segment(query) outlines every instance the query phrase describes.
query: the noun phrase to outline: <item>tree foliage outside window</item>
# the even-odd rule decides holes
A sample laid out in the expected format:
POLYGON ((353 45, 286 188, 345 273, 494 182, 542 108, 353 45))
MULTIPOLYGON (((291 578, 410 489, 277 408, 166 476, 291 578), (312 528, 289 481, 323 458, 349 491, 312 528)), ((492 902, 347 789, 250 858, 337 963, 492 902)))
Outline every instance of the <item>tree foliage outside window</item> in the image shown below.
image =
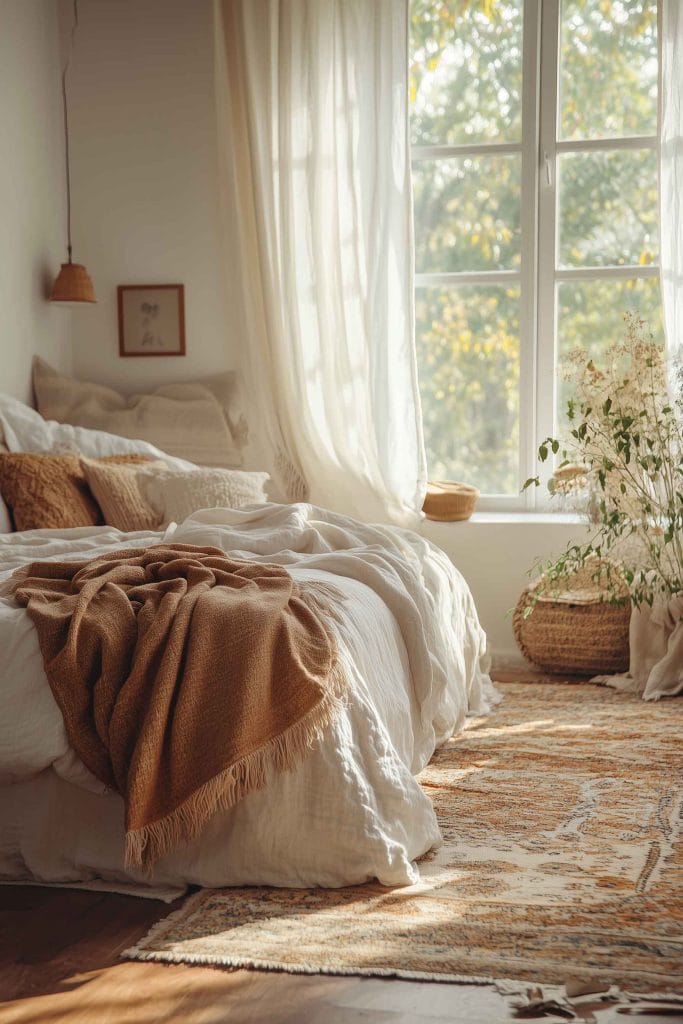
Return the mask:
MULTIPOLYGON (((417 150, 413 168, 417 287, 416 318, 419 375, 430 476, 434 479, 464 479, 476 484, 485 493, 517 494, 524 474, 519 465, 520 365, 522 347, 530 342, 520 336, 520 280, 493 283, 421 280, 420 275, 482 272, 519 272, 522 256, 522 172, 523 0, 411 0, 411 137, 414 147, 519 144, 520 151, 447 155, 417 150)), ((558 140, 623 138, 657 133, 657 0, 561 0, 558 140)), ((616 148, 557 154, 557 268, 652 266, 658 260, 656 151, 652 148, 616 148)), ((625 311, 638 309, 657 338, 662 334, 658 278, 560 280, 556 289, 558 381, 563 359, 579 345, 598 359, 621 335, 625 311)), ((568 397, 558 386, 558 408, 568 397)))

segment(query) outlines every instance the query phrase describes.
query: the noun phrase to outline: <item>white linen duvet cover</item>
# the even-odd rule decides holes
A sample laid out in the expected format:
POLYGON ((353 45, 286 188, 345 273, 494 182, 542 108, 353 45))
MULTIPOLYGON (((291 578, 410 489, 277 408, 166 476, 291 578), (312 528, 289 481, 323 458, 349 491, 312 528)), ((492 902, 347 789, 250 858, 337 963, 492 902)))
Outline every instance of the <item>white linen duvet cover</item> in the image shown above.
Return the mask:
POLYGON ((336 887, 376 879, 389 886, 412 884, 419 877, 414 861, 441 840, 431 802, 414 779, 438 745, 462 727, 466 714, 485 712, 497 698, 485 671, 485 641, 468 587, 444 553, 413 533, 392 527, 372 526, 306 504, 283 506, 268 504, 244 510, 208 509, 161 533, 122 534, 109 526, 0 536, 0 879, 29 879, 60 884, 105 883, 117 889, 169 897, 188 883, 210 886, 257 884, 336 887), (285 565, 298 580, 323 579, 339 589, 337 633, 341 664, 350 684, 344 712, 294 771, 273 775, 266 787, 214 817, 200 837, 161 860, 149 876, 124 868, 123 802, 88 773, 69 746, 61 717, 46 679, 34 629, 25 611, 3 592, 3 584, 17 567, 37 559, 89 559, 114 548, 151 545, 163 541, 219 546, 234 556, 285 565))

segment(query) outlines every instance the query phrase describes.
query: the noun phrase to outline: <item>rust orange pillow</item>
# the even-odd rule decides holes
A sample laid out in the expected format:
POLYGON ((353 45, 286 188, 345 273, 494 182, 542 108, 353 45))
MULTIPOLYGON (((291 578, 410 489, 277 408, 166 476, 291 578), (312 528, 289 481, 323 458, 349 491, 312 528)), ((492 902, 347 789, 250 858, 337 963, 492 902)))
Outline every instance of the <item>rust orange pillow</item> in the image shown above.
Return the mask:
MULTIPOLYGON (((104 522, 101 510, 89 487, 78 454, 0 453, 0 493, 11 513, 15 529, 19 531, 34 529, 65 529, 73 527, 99 525, 104 522)), ((98 461, 121 463, 143 463, 149 460, 144 455, 125 454, 106 457, 98 461)))

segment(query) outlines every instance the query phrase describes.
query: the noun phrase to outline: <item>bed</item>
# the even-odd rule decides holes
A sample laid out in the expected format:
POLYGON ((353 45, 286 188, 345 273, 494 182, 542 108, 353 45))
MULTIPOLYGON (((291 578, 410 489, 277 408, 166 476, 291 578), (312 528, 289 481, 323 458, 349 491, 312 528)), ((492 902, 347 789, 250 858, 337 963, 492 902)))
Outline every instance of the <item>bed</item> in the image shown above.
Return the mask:
MULTIPOLYGON (((486 673, 485 639, 466 583, 444 554, 414 533, 385 526, 370 526, 307 504, 282 506, 268 503, 243 509, 208 508, 160 531, 124 533, 107 526, 0 534, 0 879, 113 889, 170 899, 189 884, 216 886, 255 884, 337 887, 375 879, 388 886, 411 885, 420 875, 415 861, 441 841, 432 804, 415 779, 436 747, 463 726, 467 714, 485 712, 497 698, 486 673), (163 542, 218 547, 234 557, 283 565, 296 580, 332 583, 340 598, 334 623, 340 663, 349 685, 344 708, 308 756, 291 771, 272 774, 266 786, 213 817, 200 836, 159 860, 150 873, 124 865, 123 800, 93 777, 70 748, 59 711, 47 681, 33 625, 5 588, 14 570, 36 560, 88 559, 120 548, 147 547, 163 542)), ((117 442, 83 431, 77 439, 88 456, 117 442)), ((5 421, 5 435, 14 446, 28 443, 15 421, 5 421)))

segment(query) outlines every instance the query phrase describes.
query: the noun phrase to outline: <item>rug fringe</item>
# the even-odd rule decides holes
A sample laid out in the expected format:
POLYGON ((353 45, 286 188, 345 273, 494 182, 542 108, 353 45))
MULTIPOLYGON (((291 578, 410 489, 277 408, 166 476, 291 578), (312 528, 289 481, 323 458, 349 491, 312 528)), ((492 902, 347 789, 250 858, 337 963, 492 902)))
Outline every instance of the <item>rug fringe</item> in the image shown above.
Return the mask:
POLYGON ((496 985, 500 983, 514 984, 512 980, 500 979, 493 977, 411 971, 397 968, 381 968, 316 966, 304 964, 289 965, 274 961, 262 961, 246 957, 229 957, 206 954, 175 954, 164 952, 146 950, 137 945, 120 953, 121 958, 146 962, 186 963, 190 964, 239 968, 284 973, 313 975, 379 977, 438 982, 477 985, 496 985))
MULTIPOLYGON (((501 995, 509 997, 527 991, 530 986, 546 987, 544 982, 520 979, 500 978, 492 976, 467 975, 451 973, 439 973, 397 968, 370 967, 356 966, 352 967, 300 964, 286 964, 280 961, 260 960, 251 957, 225 956, 184 952, 180 954, 156 950, 149 950, 139 944, 122 951, 119 958, 144 962, 179 963, 236 968, 293 974, 311 975, 376 977, 482 986, 493 985, 501 995)), ((665 1000, 683 1004, 683 995, 672 991, 641 994, 629 991, 628 996, 651 1000, 665 1000)), ((142 941, 147 943, 164 930, 163 926, 177 917, 184 916, 184 906, 153 926, 142 941)))

